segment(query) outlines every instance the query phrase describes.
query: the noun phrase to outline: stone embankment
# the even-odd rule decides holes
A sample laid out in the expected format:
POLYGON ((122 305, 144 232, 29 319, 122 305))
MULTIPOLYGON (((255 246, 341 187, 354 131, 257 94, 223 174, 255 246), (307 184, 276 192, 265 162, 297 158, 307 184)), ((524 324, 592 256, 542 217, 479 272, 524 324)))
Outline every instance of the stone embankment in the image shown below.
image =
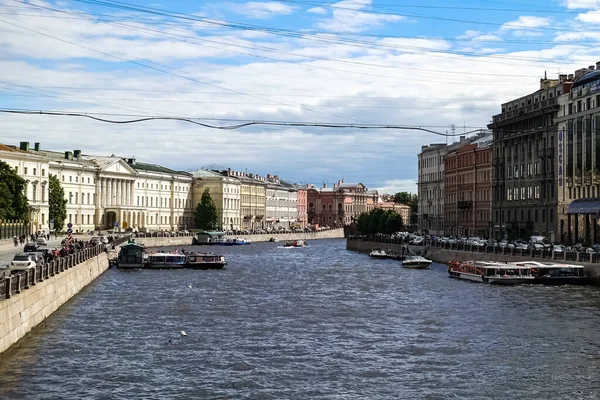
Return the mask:
MULTIPOLYGON (((584 253, 562 253, 506 249, 478 246, 463 246, 461 250, 449 248, 430 246, 418 246, 408 245, 409 249, 417 254, 425 254, 427 258, 439 263, 445 264, 451 261, 460 261, 479 260, 505 262, 515 262, 527 260, 534 260, 542 262, 562 262, 584 266, 586 273, 593 283, 600 285, 600 263, 590 261, 598 261, 597 256, 584 253)), ((381 249, 392 252, 401 252, 406 245, 394 240, 384 239, 380 241, 360 239, 349 237, 346 245, 346 249, 361 252, 369 252, 375 249, 381 249)))
POLYGON ((94 248, 86 249, 70 256, 58 259, 41 268, 34 270, 30 273, 24 273, 5 278, 0 286, 0 327, 0 355, 21 339, 35 327, 109 268, 109 261, 102 245, 94 248))
MULTIPOLYGON (((281 241, 292 240, 308 240, 329 239, 344 238, 344 229, 332 229, 317 232, 280 234, 266 234, 244 235, 233 235, 233 237, 244 238, 249 240, 252 242, 268 242, 273 236, 281 241)), ((136 243, 144 244, 148 247, 186 246, 194 244, 194 236, 181 236, 179 237, 139 237, 135 239, 136 243)))

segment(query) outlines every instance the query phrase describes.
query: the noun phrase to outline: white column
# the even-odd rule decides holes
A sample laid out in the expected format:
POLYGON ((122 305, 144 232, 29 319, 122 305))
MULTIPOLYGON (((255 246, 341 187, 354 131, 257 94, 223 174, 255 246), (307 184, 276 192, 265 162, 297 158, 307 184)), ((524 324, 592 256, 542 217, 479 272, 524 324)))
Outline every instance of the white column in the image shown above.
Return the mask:
POLYGON ((130 183, 131 182, 127 181, 125 183, 125 205, 130 206, 130 190, 131 188, 130 183))
POLYGON ((116 204, 116 179, 112 178, 111 181, 111 206, 115 206, 116 204))
POLYGON ((109 177, 105 180, 107 181, 106 186, 107 184, 106 204, 106 207, 110 207, 111 206, 112 190, 112 181, 109 177))
POLYGON ((120 199, 120 203, 122 206, 126 205, 126 202, 125 197, 126 199, 125 192, 125 182, 124 180, 120 180, 119 183, 120 190, 120 194, 119 199, 120 199))
POLYGON ((131 181, 130 184, 130 204, 131 206, 135 205, 134 200, 134 195, 135 181, 131 181))

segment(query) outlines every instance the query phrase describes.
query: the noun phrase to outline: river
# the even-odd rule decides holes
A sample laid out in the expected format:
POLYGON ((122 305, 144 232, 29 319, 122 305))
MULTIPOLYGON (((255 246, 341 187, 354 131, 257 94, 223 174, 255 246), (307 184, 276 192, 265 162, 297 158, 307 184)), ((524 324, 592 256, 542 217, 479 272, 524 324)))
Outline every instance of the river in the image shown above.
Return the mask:
POLYGON ((310 241, 308 248, 284 249, 280 243, 259 243, 248 246, 211 248, 227 256, 228 267, 220 271, 122 271, 112 268, 55 313, 0 361, 0 399, 591 399, 600 398, 600 290, 596 287, 493 286, 449 279, 444 265, 434 264, 430 270, 404 270, 396 260, 373 260, 363 254, 347 251, 343 240, 310 241))

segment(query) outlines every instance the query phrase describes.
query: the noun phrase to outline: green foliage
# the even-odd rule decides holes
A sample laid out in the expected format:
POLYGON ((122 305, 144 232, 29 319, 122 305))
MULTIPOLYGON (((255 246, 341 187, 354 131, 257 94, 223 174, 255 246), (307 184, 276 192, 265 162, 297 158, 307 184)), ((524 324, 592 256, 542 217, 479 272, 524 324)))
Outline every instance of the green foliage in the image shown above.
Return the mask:
POLYGON ((357 228, 361 234, 375 234, 379 233, 386 234, 392 234, 402 230, 403 226, 402 217, 397 212, 390 210, 374 209, 368 213, 364 213, 359 216, 357 222, 357 228))
POLYGON ((28 201, 25 193, 26 187, 26 182, 22 177, 18 176, 14 169, 10 167, 7 163, 0 161, 0 219, 5 220, 28 220, 28 201))
POLYGON ((57 231, 62 231, 64 227, 64 223, 67 216, 65 193, 57 176, 50 174, 49 177, 49 219, 54 221, 54 229, 57 231))
POLYGON ((411 211, 410 222, 412 224, 416 224, 418 219, 417 215, 418 211, 418 195, 407 192, 399 192, 394 195, 394 203, 400 203, 405 204, 411 207, 411 211))
POLYGON ((195 224, 197 228, 205 230, 210 230, 217 229, 218 225, 218 216, 216 206, 209 192, 209 188, 206 188, 202 195, 201 200, 198 204, 195 210, 194 217, 195 224))

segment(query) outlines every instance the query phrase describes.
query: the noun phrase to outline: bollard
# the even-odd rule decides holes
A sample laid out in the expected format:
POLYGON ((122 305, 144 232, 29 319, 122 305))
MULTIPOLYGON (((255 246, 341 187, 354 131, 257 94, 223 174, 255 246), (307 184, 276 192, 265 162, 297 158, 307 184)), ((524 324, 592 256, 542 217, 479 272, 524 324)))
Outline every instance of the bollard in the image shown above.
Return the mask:
POLYGON ((16 294, 20 294, 21 292, 22 275, 24 275, 21 273, 17 273, 19 274, 16 274, 17 279, 17 283, 16 294))
POLYGON ((34 266, 33 273, 32 286, 35 286, 37 282, 37 269, 38 271, 37 265, 35 268, 34 266))
POLYGON ((6 276, 8 277, 5 277, 6 290, 5 294, 5 298, 8 299, 11 297, 11 276, 6 276))
MULTIPOLYGON (((30 278, 31 270, 26 270, 26 283, 25 281, 24 289, 30 289, 30 278)), ((35 269, 33 269, 34 275, 35 277, 35 269)))

